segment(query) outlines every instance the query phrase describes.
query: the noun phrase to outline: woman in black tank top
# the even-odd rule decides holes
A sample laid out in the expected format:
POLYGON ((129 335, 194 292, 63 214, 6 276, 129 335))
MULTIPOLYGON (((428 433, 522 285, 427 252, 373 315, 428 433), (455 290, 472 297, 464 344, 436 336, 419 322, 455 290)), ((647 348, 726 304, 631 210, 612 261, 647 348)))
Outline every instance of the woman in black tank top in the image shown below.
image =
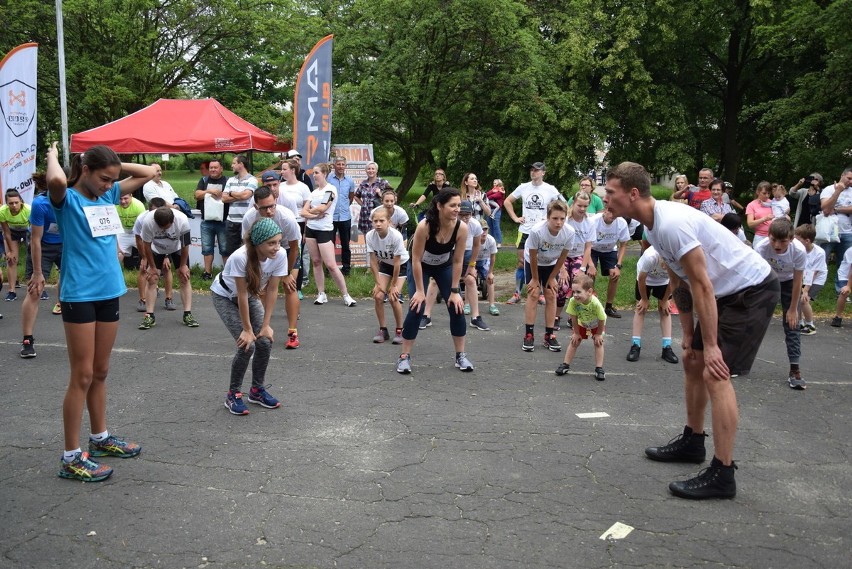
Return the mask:
POLYGON ((458 190, 451 188, 441 190, 432 201, 424 219, 419 222, 412 239, 411 260, 409 264, 409 292, 411 296, 408 313, 403 324, 403 344, 397 367, 398 372, 404 374, 412 373, 410 353, 417 335, 421 318, 425 310, 426 300, 426 286, 430 277, 435 280, 446 303, 450 318, 450 327, 455 349, 455 365, 462 371, 473 371, 473 365, 464 353, 466 328, 466 322, 463 313, 463 301, 457 288, 461 276, 468 226, 459 222, 459 210, 461 199, 458 190))

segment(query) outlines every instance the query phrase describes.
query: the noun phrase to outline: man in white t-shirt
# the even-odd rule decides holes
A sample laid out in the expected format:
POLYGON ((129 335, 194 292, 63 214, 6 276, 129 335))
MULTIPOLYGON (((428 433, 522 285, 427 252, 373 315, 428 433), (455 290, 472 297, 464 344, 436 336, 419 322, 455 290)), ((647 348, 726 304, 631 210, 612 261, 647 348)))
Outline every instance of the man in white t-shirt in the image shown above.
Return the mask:
POLYGON ((557 189, 544 181, 546 170, 544 162, 535 162, 529 166, 530 172, 530 181, 520 185, 504 200, 504 207, 512 220, 520 225, 518 232, 517 252, 518 260, 516 272, 516 286, 514 294, 507 304, 517 304, 521 298, 520 294, 524 281, 524 246, 532 227, 547 217, 547 207, 549 203, 561 197, 557 189), (520 200, 522 204, 522 215, 518 218, 514 209, 515 200, 520 200))
POLYGON ((852 167, 848 167, 844 171, 837 182, 824 188, 820 194, 820 205, 823 215, 837 214, 840 243, 820 243, 821 247, 825 250, 828 263, 830 260, 831 253, 834 252, 835 262, 839 265, 847 249, 852 248, 852 167))
MULTIPOLYGON (((183 306, 183 324, 189 327, 199 327, 192 314, 192 290, 189 263, 190 229, 188 219, 182 212, 164 207, 155 210, 140 221, 140 243, 142 247, 140 253, 147 262, 146 274, 149 285, 153 285, 154 289, 163 271, 170 271, 172 266, 176 271, 180 282, 180 294, 183 306)), ((156 294, 146 294, 146 313, 138 329, 147 330, 156 325, 154 310, 156 294)), ((168 302, 171 295, 170 287, 166 292, 166 310, 174 310, 174 305, 168 302)))
POLYGON ((616 215, 639 220, 645 226, 647 239, 667 264, 674 296, 680 315, 683 338, 683 361, 685 377, 686 424, 683 434, 664 446, 647 448, 645 452, 649 459, 670 462, 702 462, 706 459, 704 425, 707 402, 711 404, 715 455, 708 468, 689 480, 672 482, 668 487, 673 494, 689 499, 732 498, 736 495, 733 454, 738 418, 738 410, 732 377, 749 373, 780 297, 780 282, 767 263, 752 250, 741 246, 736 236, 706 215, 686 205, 675 202, 656 201, 651 194, 650 176, 643 166, 625 161, 607 172, 605 205, 616 215))
POLYGON ((166 181, 162 179, 162 167, 158 162, 152 162, 151 167, 155 169, 155 174, 154 178, 143 185, 143 193, 145 200, 149 202, 153 197, 159 197, 163 199, 170 208, 179 209, 174 203, 175 198, 179 197, 171 185, 166 181))

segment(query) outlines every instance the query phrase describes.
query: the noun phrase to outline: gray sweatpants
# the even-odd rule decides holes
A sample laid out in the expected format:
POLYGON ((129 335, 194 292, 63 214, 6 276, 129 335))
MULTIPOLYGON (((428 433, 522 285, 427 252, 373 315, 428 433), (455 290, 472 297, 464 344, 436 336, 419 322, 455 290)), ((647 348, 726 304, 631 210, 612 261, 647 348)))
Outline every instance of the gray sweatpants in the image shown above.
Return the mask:
MULTIPOLYGON (((232 362, 229 390, 234 391, 241 391, 244 378, 250 359, 252 363, 252 387, 259 388, 263 386, 271 352, 272 344, 268 338, 260 337, 246 349, 238 348, 232 362)), ((236 341, 243 329, 238 306, 236 299, 232 300, 211 292, 213 305, 228 330, 236 341)), ((249 296, 249 313, 252 330, 256 334, 260 331, 264 317, 264 309, 262 303, 257 298, 249 296)))

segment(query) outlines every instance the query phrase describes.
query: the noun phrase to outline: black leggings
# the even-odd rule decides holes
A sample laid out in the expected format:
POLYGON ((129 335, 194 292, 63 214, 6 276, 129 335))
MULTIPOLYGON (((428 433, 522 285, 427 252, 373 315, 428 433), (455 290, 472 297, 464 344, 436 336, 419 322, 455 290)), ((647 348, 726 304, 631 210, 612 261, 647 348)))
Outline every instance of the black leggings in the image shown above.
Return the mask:
MULTIPOLYGON (((450 327, 451 335, 455 337, 462 337, 466 335, 466 322, 463 312, 456 312, 455 308, 446 300, 450 295, 450 289, 454 286, 452 282, 453 263, 440 266, 434 266, 421 263, 423 282, 423 291, 425 296, 430 276, 435 280, 439 288, 440 293, 445 300, 450 318, 450 327)), ((420 304, 419 310, 415 311, 410 308, 405 318, 403 328, 402 337, 407 340, 415 340, 419 329, 419 324, 425 312, 426 302, 420 304)), ((413 274, 412 263, 408 263, 409 283, 413 283, 413 274)), ((410 286, 409 295, 413 295, 415 291, 410 286)))

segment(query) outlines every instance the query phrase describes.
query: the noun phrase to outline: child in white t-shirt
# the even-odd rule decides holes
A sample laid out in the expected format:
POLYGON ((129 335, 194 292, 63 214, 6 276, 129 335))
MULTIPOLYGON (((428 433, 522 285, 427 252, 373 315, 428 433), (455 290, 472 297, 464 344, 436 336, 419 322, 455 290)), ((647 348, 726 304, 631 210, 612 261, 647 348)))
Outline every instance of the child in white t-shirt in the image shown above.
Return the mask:
POLYGON ((787 192, 785 186, 778 184, 773 190, 773 198, 770 205, 773 215, 776 219, 779 218, 785 217, 789 218, 790 206, 788 199, 786 198, 787 192))
POLYGON ((810 301, 818 296, 826 281, 828 273, 825 250, 814 245, 816 233, 813 224, 804 224, 795 229, 795 238, 804 246, 807 253, 807 258, 805 270, 803 274, 802 293, 799 305, 800 322, 799 327, 801 335, 812 335, 816 333, 814 322, 813 311, 810 301))
POLYGON ((793 238, 794 234, 791 221, 786 218, 778 218, 770 224, 768 238, 755 245, 754 251, 765 259, 776 274, 780 283, 781 293, 782 320, 786 347, 790 368, 788 383, 791 389, 803 390, 807 387, 805 381, 801 376, 799 365, 801 353, 800 333, 798 323, 798 311, 803 279, 803 273, 806 266, 807 254, 804 246, 793 238))
POLYGON ((373 210, 371 217, 373 228, 366 234, 365 241, 370 267, 376 283, 371 292, 374 299, 376 313, 379 325, 379 331, 373 339, 373 343, 383 343, 391 338, 386 325, 384 303, 387 297, 391 306, 395 320, 395 332, 392 344, 402 344, 402 307, 399 301, 407 273, 407 264, 409 257, 402 234, 398 230, 390 227, 389 210, 381 206, 373 210))

